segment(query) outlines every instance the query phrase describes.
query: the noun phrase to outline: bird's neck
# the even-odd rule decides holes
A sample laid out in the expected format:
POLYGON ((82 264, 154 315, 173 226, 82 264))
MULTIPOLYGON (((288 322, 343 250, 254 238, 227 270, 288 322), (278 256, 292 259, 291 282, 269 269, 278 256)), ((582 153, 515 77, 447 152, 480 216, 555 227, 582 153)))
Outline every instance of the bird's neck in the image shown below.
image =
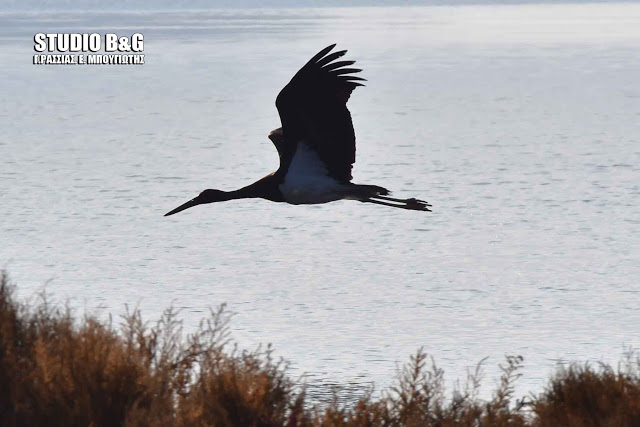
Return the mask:
POLYGON ((284 199, 278 188, 278 181, 274 174, 271 174, 245 187, 234 191, 226 192, 229 197, 228 200, 246 198, 262 198, 277 202, 284 201, 284 199))
POLYGON ((225 201, 231 200, 260 197, 255 194, 255 192, 248 186, 237 190, 229 191, 224 192, 223 196, 225 201))

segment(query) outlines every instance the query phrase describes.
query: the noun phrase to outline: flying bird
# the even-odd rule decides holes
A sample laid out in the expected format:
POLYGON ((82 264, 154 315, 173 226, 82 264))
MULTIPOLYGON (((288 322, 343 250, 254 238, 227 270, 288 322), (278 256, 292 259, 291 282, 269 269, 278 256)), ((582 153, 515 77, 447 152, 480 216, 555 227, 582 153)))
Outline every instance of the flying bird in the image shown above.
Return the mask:
POLYGON ((366 80, 353 74, 363 70, 349 67, 356 61, 336 61, 345 54, 346 50, 331 52, 335 44, 321 50, 303 66, 277 96, 276 103, 282 126, 270 132, 268 136, 278 151, 280 164, 277 171, 245 187, 232 191, 223 191, 215 189, 206 189, 196 197, 165 214, 169 216, 197 205, 246 198, 261 198, 276 202, 284 202, 292 204, 317 204, 348 199, 411 210, 430 211, 431 204, 414 198, 402 199, 389 197, 390 191, 380 186, 351 183, 356 150, 355 135, 350 113, 346 105, 353 90, 366 80))

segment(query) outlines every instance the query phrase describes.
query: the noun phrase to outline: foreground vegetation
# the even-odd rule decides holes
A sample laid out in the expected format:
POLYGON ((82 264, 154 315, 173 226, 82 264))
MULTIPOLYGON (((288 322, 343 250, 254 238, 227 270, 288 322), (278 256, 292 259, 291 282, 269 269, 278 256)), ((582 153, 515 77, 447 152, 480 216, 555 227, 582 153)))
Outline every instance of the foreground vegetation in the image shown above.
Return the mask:
POLYGON ((201 323, 197 333, 184 337, 175 310, 168 309, 157 323, 151 326, 143 321, 138 311, 130 312, 118 327, 89 316, 75 320, 70 310, 51 305, 43 298, 36 305, 17 302, 5 273, 0 274, 0 426, 204 426, 576 426, 640 426, 640 361, 632 354, 615 369, 608 365, 573 365, 554 374, 542 394, 522 399, 514 398, 513 383, 520 377, 521 357, 506 357, 500 384, 489 401, 478 398, 480 372, 470 374, 465 385, 445 394, 443 373, 420 349, 398 375, 393 386, 374 398, 370 390, 356 402, 340 404, 338 399, 331 405, 311 407, 305 400, 304 386, 289 379, 285 362, 275 360, 269 347, 250 352, 238 350, 228 338, 228 315, 222 306, 201 323))

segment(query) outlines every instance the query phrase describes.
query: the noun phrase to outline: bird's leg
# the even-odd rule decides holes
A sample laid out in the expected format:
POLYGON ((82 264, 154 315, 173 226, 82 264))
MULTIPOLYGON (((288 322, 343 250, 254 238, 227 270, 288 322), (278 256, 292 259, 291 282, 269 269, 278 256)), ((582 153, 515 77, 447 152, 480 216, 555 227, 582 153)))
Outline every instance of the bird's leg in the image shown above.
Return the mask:
MULTIPOLYGON (((370 198, 362 201, 372 203, 393 207, 412 210, 428 211, 431 212, 429 208, 431 206, 425 202, 419 201, 415 199, 408 199, 404 200, 400 199, 395 199, 404 204, 396 204, 370 198)), ((375 196, 379 198, 379 196, 375 196)))
POLYGON ((429 207, 432 205, 425 201, 413 198, 405 199, 399 199, 386 196, 377 195, 372 197, 375 197, 373 198, 389 201, 402 203, 409 204, 423 204, 429 207))

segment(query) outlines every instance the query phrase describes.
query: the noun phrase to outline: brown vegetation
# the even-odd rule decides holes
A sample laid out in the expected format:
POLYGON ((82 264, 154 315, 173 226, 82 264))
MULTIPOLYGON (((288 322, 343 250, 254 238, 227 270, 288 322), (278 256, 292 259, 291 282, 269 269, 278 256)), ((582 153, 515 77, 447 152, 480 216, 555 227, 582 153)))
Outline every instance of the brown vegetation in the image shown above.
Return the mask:
POLYGON ((515 399, 513 385, 520 375, 522 357, 507 357, 500 383, 490 402, 479 398, 479 369, 469 375, 465 385, 446 395, 442 370, 420 349, 400 372, 394 386, 375 397, 368 391, 356 402, 339 405, 337 397, 333 404, 313 408, 305 400, 304 386, 289 379, 285 362, 274 359, 270 347, 249 352, 238 350, 228 338, 228 317, 222 306, 201 323, 197 332, 185 337, 175 311, 169 308, 157 323, 151 326, 143 321, 138 311, 130 312, 118 328, 89 316, 76 321, 69 310, 53 306, 43 297, 39 304, 27 305, 16 301, 6 274, 0 274, 0 425, 15 426, 331 426, 640 426, 640 363, 633 353, 616 369, 604 364, 597 366, 575 365, 557 372, 540 395, 521 400, 515 399))

